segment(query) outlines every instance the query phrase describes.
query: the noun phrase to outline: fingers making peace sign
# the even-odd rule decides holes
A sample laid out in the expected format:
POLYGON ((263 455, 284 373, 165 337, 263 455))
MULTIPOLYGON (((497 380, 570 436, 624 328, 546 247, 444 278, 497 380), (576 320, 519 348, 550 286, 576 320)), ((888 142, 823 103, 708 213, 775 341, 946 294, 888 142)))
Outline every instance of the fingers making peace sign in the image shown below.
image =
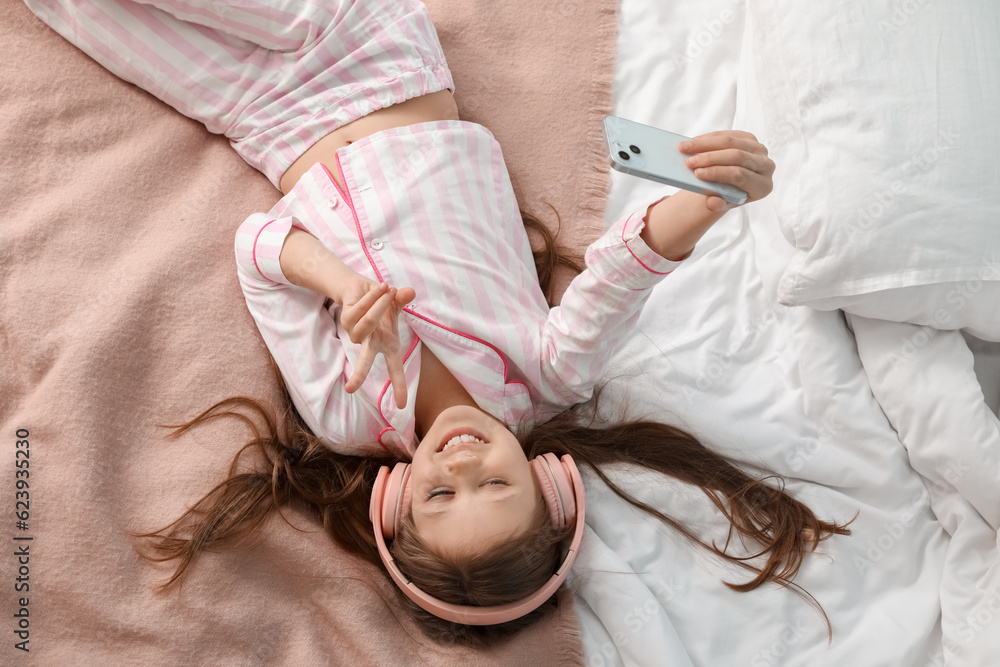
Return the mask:
POLYGON ((397 407, 401 409, 406 406, 407 392, 398 327, 398 317, 403 307, 415 299, 415 291, 411 288, 398 289, 385 283, 376 283, 359 275, 344 287, 341 323, 350 336, 350 340, 361 347, 356 366, 345 388, 348 393, 353 393, 359 389, 372 368, 376 356, 381 353, 385 359, 397 407))

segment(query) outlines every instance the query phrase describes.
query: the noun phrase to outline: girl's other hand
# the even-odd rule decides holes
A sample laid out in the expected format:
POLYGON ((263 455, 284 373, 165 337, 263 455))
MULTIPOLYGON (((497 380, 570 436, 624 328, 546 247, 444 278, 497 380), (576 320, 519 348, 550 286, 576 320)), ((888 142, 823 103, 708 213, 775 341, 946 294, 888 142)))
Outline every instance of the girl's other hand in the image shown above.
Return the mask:
MULTIPOLYGON (((774 162, 769 159, 766 147, 759 143, 753 134, 737 130, 724 130, 700 135, 679 144, 679 150, 689 156, 686 160, 687 167, 694 169, 697 178, 732 185, 748 193, 746 203, 761 199, 772 191, 773 185, 771 177, 775 168, 774 162)), ((723 212, 737 206, 729 203, 717 196, 706 196, 706 207, 713 212, 723 212)))
POLYGON ((359 276, 357 280, 352 281, 343 288, 341 323, 353 343, 362 345, 357 364, 345 388, 349 394, 359 389, 369 373, 376 357, 380 352, 385 359, 397 406, 401 409, 406 406, 407 392, 398 327, 398 316, 403 307, 415 298, 415 291, 411 288, 396 289, 385 283, 376 283, 359 276))

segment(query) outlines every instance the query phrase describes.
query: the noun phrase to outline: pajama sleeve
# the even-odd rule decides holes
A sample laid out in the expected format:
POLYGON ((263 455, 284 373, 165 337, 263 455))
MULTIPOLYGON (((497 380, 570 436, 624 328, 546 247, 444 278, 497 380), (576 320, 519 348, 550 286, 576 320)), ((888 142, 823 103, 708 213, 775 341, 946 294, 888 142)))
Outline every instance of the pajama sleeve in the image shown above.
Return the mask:
POLYGON ((236 235, 236 256, 239 280, 249 310, 268 349, 277 363, 295 407, 313 433, 330 441, 334 449, 346 454, 361 454, 370 447, 372 421, 377 422, 362 399, 362 393, 349 394, 344 390, 350 369, 347 351, 338 334, 337 321, 325 307, 326 297, 309 289, 291 284, 281 271, 279 256, 286 236, 293 225, 305 229, 294 217, 275 218, 256 212, 241 224, 236 235))
POLYGON ((572 281, 558 306, 551 310, 539 333, 539 376, 543 411, 556 412, 589 399, 596 381, 600 379, 607 360, 614 348, 636 324, 642 307, 655 285, 682 263, 664 259, 647 246, 639 235, 644 228, 650 206, 621 218, 599 239, 589 247, 585 255, 586 269, 572 281))

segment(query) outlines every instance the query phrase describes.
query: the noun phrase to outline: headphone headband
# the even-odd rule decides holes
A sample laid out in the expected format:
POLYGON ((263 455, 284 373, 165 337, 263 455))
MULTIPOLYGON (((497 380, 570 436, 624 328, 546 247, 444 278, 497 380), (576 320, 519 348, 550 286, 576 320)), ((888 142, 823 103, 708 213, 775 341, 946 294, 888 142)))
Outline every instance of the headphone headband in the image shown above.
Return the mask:
MULTIPOLYGON (((449 621, 466 625, 492 625, 508 622, 529 613, 543 604, 559 587, 566 578, 575 559, 582 539, 585 515, 585 495, 581 476, 571 456, 565 454, 561 459, 552 454, 545 454, 535 459, 532 466, 536 476, 540 474, 539 467, 533 464, 544 457, 545 464, 552 468, 558 468, 550 473, 557 480, 560 471, 570 480, 574 499, 561 499, 569 521, 575 513, 575 528, 568 551, 557 571, 552 576, 539 590, 524 599, 497 606, 485 607, 448 603, 421 590, 400 571, 386 543, 387 514, 384 510, 386 501, 397 502, 395 498, 385 498, 390 470, 386 465, 381 468, 374 484, 370 506, 370 517, 373 524, 378 552, 390 576, 404 594, 419 606, 434 615, 449 621)), ((408 481, 408 470, 398 473, 408 481)), ((402 489, 397 489, 395 495, 404 496, 402 489)), ((561 480, 560 487, 570 485, 561 480)), ((400 462, 396 467, 408 465, 400 462)), ((394 525, 390 534, 395 535, 394 525)), ((398 526, 398 511, 395 519, 398 526)), ((565 489, 560 489, 560 493, 565 493, 565 489)))

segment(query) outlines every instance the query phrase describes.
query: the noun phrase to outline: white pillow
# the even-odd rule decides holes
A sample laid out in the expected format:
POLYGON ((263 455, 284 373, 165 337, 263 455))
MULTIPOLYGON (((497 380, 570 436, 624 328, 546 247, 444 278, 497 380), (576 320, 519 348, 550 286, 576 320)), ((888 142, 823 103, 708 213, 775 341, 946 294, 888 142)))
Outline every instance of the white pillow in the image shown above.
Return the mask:
POLYGON ((785 305, 807 305, 824 310, 840 308, 863 316, 917 323, 944 329, 967 328, 980 338, 1000 341, 1000 122, 1000 3, 995 0, 848 0, 807 4, 791 0, 752 0, 747 10, 757 89, 738 92, 759 96, 768 148, 777 165, 773 198, 780 229, 795 250, 778 283, 778 300, 785 305))

